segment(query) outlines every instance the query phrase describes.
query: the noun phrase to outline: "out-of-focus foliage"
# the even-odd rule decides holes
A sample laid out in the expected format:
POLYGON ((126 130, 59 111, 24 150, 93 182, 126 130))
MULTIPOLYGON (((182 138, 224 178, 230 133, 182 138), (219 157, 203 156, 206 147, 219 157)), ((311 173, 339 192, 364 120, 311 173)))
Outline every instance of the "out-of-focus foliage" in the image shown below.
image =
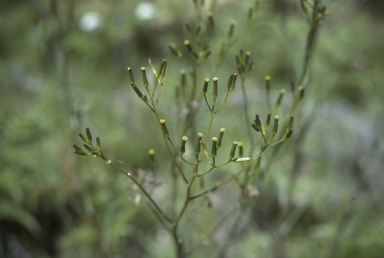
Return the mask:
MULTIPOLYGON (((140 198, 140 191, 124 178, 98 160, 73 155, 70 143, 77 141, 77 132, 88 126, 101 138, 108 155, 140 171, 149 168, 148 148, 155 148, 158 170, 166 180, 170 164, 160 161, 168 160, 158 128, 152 127, 154 119, 129 86, 125 68, 147 66, 148 57, 156 62, 167 57, 169 68, 161 111, 177 115, 181 112, 172 105, 175 84, 179 79, 180 63, 170 56, 168 44, 172 42, 182 46, 186 33, 182 24, 195 22, 190 1, 165 0, 152 2, 153 17, 140 17, 139 1, 78 1, 2 1, 0 7, 0 257, 170 257, 173 253, 172 242, 140 198)), ((254 186, 260 194, 252 199, 252 207, 235 235, 229 237, 226 226, 214 236, 214 244, 201 251, 201 257, 209 257, 215 250, 222 250, 222 257, 357 257, 380 258, 384 252, 384 168, 383 122, 382 118, 384 89, 381 85, 384 80, 384 22, 381 1, 323 1, 331 15, 321 25, 306 84, 305 102, 300 108, 297 129, 289 142, 281 149, 277 161, 267 170, 264 165, 254 186)), ((300 69, 308 26, 297 0, 276 1, 260 1, 260 9, 253 24, 232 49, 217 71, 201 71, 201 78, 217 76, 225 77, 236 70, 235 55, 240 48, 251 51, 256 66, 246 84, 252 111, 266 114, 263 77, 268 73, 272 78, 272 96, 277 97, 281 88, 289 89, 290 79, 296 80, 300 69)), ((238 187, 234 184, 212 195, 213 209, 201 209, 193 216, 205 216, 205 223, 194 229, 198 233, 204 232, 229 209, 238 187), (225 210, 214 210, 221 204, 225 210)), ((253 1, 214 1, 215 24, 225 32, 231 19, 238 21, 236 31, 243 25, 242 20, 253 1)), ((239 125, 231 122, 242 114, 241 95, 239 91, 230 101, 226 114, 218 118, 233 138, 246 133, 243 121, 239 125)), ((157 200, 165 200, 164 183, 156 191, 157 200)))

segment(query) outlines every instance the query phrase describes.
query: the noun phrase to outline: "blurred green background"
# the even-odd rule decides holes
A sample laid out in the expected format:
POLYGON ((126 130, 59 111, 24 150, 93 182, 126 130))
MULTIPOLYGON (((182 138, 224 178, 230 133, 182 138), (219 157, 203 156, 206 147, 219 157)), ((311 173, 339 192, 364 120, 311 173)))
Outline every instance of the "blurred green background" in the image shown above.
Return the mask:
MULTIPOLYGON (((180 132, 179 119, 184 111, 175 106, 175 87, 184 64, 171 55, 168 46, 172 42, 181 47, 187 35, 183 25, 187 21, 195 28, 198 23, 191 1, 164 0, 147 2, 132 0, 96 1, 21 0, 0 2, 0 257, 173 257, 173 245, 167 233, 154 218, 143 201, 135 205, 140 193, 129 181, 100 160, 74 155, 71 142, 80 143, 77 132, 89 126, 95 136, 100 136, 104 152, 111 159, 124 161, 127 166, 138 171, 149 169, 148 149, 156 149, 156 168, 163 184, 156 191, 156 199, 166 208, 168 199, 170 162, 154 117, 130 87, 126 68, 130 65, 138 79, 140 67, 145 66, 150 72, 149 57, 157 65, 162 58, 168 59, 167 75, 159 107, 160 116, 166 118, 170 132, 180 132)), ((258 179, 253 184, 260 194, 252 199, 236 234, 231 236, 227 226, 217 232, 210 245, 195 257, 212 257, 220 249, 218 257, 384 257, 384 148, 383 141, 384 59, 384 3, 379 0, 323 0, 329 15, 321 25, 309 70, 304 101, 297 111, 292 139, 286 142, 268 171, 263 158, 258 179)), ((260 9, 253 23, 231 49, 217 71, 201 67, 197 80, 218 76, 224 86, 230 73, 236 72, 235 56, 240 48, 251 51, 255 67, 246 82, 251 115, 267 113, 264 86, 264 75, 272 76, 272 98, 277 97, 281 88, 289 91, 290 79, 296 80, 302 62, 308 26, 298 0, 260 0, 260 9)), ((194 215, 195 227, 184 225, 185 235, 192 231, 198 232, 191 238, 190 246, 234 205, 239 191, 234 182, 211 195, 213 209, 195 207, 201 215, 194 215)), ((247 151, 246 133, 239 82, 238 87, 213 125, 213 133, 223 126, 227 129, 223 148, 229 149, 232 141, 243 140, 247 151)), ((215 23, 225 35, 232 19, 237 22, 235 33, 240 31, 252 1, 217 0, 213 8, 215 23)), ((207 185, 232 174, 238 167, 233 166, 206 180, 207 185)), ((206 132, 207 114, 203 104, 197 122, 197 129, 206 132)), ((212 38, 212 60, 217 60, 220 38, 212 38)), ((279 114, 285 116, 292 98, 287 94, 279 114)), ((175 133, 174 140, 183 136, 175 133)))

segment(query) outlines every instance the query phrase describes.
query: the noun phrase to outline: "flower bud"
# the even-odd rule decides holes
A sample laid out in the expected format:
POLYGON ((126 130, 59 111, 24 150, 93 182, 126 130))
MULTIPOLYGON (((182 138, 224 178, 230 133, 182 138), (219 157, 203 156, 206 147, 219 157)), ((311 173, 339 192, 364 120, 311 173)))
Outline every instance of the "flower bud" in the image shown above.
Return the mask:
POLYGON ((230 159, 233 159, 235 155, 236 147, 238 146, 238 142, 236 141, 234 141, 232 145, 231 150, 229 155, 230 159))
POLYGON ((76 150, 84 152, 85 151, 76 145, 77 144, 72 143, 72 145, 75 149, 76 150))
POLYGON ((127 70, 130 78, 130 82, 134 84, 135 82, 134 77, 132 71, 130 67, 128 67, 127 70))
POLYGON ((97 136, 96 139, 96 145, 97 149, 101 150, 99 149, 101 149, 101 145, 99 136, 97 136))
POLYGON ((166 120, 164 119, 160 119, 160 121, 162 129, 164 136, 168 138, 169 137, 169 133, 165 124, 166 120))
POLYGON ((78 132, 79 137, 86 143, 89 143, 89 141, 82 133, 78 132))
POLYGON ((86 132, 87 138, 89 142, 92 142, 92 137, 89 127, 86 127, 86 132))
POLYGON ((187 136, 183 136, 182 138, 182 142, 179 150, 181 155, 183 155, 185 152, 185 147, 187 139, 188 139, 187 136))
POLYGON ((214 85, 213 89, 213 93, 212 94, 214 99, 216 99, 218 90, 218 77, 214 77, 213 80, 214 85))
POLYGON ((161 67, 160 72, 161 78, 164 78, 166 74, 167 62, 166 58, 165 60, 164 58, 161 63, 160 69, 161 67))
POLYGON ((216 137, 212 137, 212 141, 211 154, 212 157, 216 157, 217 155, 217 144, 218 138, 216 137))
POLYGON ((75 150, 72 152, 78 155, 86 156, 87 155, 85 151, 79 150, 75 149, 77 150, 75 150))
POLYGON ((231 39, 233 35, 234 30, 236 23, 236 21, 232 20, 230 24, 230 27, 228 35, 228 39, 231 39))
POLYGON ((197 140, 195 144, 195 148, 194 150, 196 155, 197 155, 199 154, 201 150, 200 149, 200 142, 203 136, 203 135, 202 133, 198 133, 198 135, 197 140))
POLYGON ((281 89, 280 94, 277 100, 275 106, 276 104, 276 107, 280 106, 282 99, 285 93, 285 90, 283 89, 281 89))
POLYGON ((238 144, 239 148, 239 156, 242 157, 243 155, 243 142, 241 141, 240 140, 238 144))
POLYGON ((231 91, 233 91, 235 86, 235 84, 237 77, 237 73, 234 73, 232 77, 233 77, 231 84, 231 91))
POLYGON ((209 24, 213 29, 214 25, 213 15, 212 11, 209 11, 207 14, 208 20, 209 22, 209 24))
POLYGON ((225 130, 225 128, 221 128, 220 131, 217 143, 217 148, 218 150, 221 146, 222 141, 225 130))
POLYGON ((146 89, 148 89, 149 84, 148 81, 146 73, 146 69, 145 67, 141 67, 141 71, 143 80, 143 83, 146 89))
POLYGON ((169 46, 170 49, 176 56, 181 57, 182 55, 181 51, 180 51, 174 43, 171 43, 169 46))
POLYGON ((258 130, 256 131, 260 131, 262 128, 262 123, 260 118, 258 114, 255 115, 255 119, 254 121, 256 126, 258 130))
POLYGON ((186 82, 186 71, 185 69, 181 69, 180 71, 181 79, 181 84, 182 88, 185 88, 186 82))
POLYGON ((91 147, 86 144, 83 144, 84 147, 91 153, 94 151, 91 147))
POLYGON ((274 118, 274 123, 272 131, 272 134, 275 135, 277 133, 278 127, 279 116, 277 114, 274 118))
POLYGON ((191 24, 185 23, 185 27, 187 31, 187 33, 190 39, 191 38, 192 38, 193 35, 191 26, 189 25, 191 24))
POLYGON ((207 93, 208 85, 208 84, 210 80, 209 78, 205 78, 203 89, 203 93, 206 94, 207 93))
POLYGON ((288 123, 287 130, 286 128, 286 133, 287 133, 291 130, 294 120, 294 118, 292 114, 288 123))
POLYGON ((291 128, 285 135, 285 139, 286 137, 287 139, 292 135, 293 131, 291 128))
POLYGON ((270 82, 271 78, 268 74, 266 77, 265 75, 266 87, 266 91, 269 92, 270 90, 270 82))
POLYGON ((298 88, 299 94, 299 100, 302 100, 303 99, 305 90, 303 86, 299 86, 298 88))
POLYGON ((148 152, 148 153, 150 157, 150 163, 153 168, 155 161, 155 156, 154 158, 155 151, 154 149, 150 149, 148 152))
POLYGON ((265 124, 266 127, 268 127, 270 123, 271 115, 270 111, 269 113, 268 111, 267 118, 265 124))

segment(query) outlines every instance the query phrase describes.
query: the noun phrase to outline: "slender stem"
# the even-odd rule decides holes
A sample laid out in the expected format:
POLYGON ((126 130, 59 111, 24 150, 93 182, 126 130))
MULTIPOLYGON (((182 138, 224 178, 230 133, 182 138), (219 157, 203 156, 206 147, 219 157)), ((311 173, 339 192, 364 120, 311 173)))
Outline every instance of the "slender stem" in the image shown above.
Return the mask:
POLYGON ((254 141, 251 128, 249 125, 249 121, 248 120, 250 116, 249 117, 248 108, 248 101, 245 86, 245 79, 243 80, 242 78, 241 83, 241 85, 243 97, 243 103, 245 119, 245 125, 247 129, 249 138, 250 140, 251 145, 255 144, 254 143, 254 141))
POLYGON ((125 171, 113 163, 111 163, 111 166, 132 180, 140 189, 143 193, 153 205, 156 209, 163 217, 166 221, 170 223, 174 223, 174 221, 164 213, 161 209, 152 198, 149 194, 144 188, 130 173, 125 171))

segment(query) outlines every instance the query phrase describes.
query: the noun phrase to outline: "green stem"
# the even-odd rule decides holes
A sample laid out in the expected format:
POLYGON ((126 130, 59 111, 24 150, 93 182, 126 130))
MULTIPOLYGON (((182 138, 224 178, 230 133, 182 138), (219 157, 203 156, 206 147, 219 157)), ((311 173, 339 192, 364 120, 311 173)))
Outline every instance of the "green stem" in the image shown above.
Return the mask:
MULTIPOLYGON (((164 213, 161 209, 152 198, 149 194, 144 188, 130 173, 125 171, 113 163, 111 163, 111 166, 132 180, 140 189, 143 193, 153 205, 155 208, 162 216, 166 221, 170 223, 174 223, 174 221, 164 213)), ((109 160, 105 158, 106 159, 102 158, 105 160, 109 160)))

